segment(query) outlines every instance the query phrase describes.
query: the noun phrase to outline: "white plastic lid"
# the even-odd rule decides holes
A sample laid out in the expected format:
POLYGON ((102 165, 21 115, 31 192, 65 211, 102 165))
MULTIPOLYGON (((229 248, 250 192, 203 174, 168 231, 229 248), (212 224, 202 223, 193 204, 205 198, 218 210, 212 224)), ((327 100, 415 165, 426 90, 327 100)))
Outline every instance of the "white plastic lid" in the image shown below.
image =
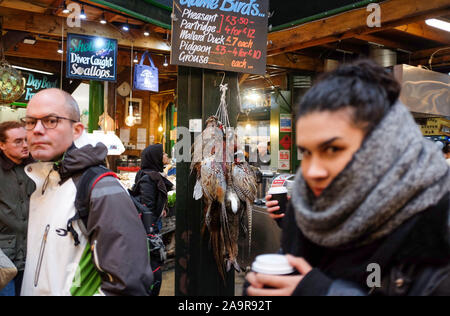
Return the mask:
POLYGON ((284 187, 271 187, 268 192, 269 195, 277 194, 281 194, 289 192, 287 188, 283 186, 284 187))
POLYGON ((284 255, 274 254, 267 254, 263 255, 258 255, 252 265, 252 270, 255 272, 264 274, 275 275, 284 275, 289 274, 294 272, 295 270, 288 262, 284 255))

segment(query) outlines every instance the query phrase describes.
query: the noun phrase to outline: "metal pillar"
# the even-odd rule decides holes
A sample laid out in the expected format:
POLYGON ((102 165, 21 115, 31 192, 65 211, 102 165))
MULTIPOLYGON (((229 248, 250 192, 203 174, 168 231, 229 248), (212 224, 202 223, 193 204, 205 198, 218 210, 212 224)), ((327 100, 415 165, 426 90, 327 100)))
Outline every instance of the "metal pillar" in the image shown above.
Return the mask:
POLYGON ((91 133, 99 128, 98 124, 99 120, 99 116, 104 112, 104 89, 103 82, 95 81, 90 81, 89 98, 89 124, 88 129, 89 133, 91 133))

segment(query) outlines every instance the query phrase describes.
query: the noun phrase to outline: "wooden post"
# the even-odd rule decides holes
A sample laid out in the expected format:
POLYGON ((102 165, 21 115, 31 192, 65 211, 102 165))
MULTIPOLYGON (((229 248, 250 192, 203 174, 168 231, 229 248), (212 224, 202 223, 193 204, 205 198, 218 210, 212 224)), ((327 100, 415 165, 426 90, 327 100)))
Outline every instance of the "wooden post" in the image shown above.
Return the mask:
MULTIPOLYGON (((190 162, 177 162, 176 244, 175 289, 175 296, 234 296, 234 272, 227 273, 225 282, 221 279, 209 245, 209 236, 207 231, 202 236, 203 216, 203 203, 193 199, 193 190, 196 180, 195 175, 190 173, 190 162)), ((219 87, 224 73, 204 69, 185 67, 179 67, 178 76, 178 127, 189 127, 189 119, 202 119, 204 129, 206 119, 210 116, 215 114, 220 103, 220 94, 219 87)), ((234 73, 226 73, 224 83, 228 83, 227 103, 231 126, 236 127, 236 121, 239 110, 238 75, 234 73)), ((191 144, 195 136, 191 132, 191 144)))

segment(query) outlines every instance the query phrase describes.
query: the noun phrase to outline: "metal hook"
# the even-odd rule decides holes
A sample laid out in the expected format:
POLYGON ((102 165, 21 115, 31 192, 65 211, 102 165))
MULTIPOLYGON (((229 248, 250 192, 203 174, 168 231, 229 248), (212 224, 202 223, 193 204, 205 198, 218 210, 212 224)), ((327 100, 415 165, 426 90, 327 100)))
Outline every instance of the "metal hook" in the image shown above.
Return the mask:
MULTIPOLYGON (((222 74, 223 74, 223 76, 221 82, 219 86, 221 85, 223 85, 226 75, 226 73, 224 72, 217 72, 217 75, 222 74)), ((216 84, 217 82, 215 81, 215 86, 217 87, 218 85, 216 84)))

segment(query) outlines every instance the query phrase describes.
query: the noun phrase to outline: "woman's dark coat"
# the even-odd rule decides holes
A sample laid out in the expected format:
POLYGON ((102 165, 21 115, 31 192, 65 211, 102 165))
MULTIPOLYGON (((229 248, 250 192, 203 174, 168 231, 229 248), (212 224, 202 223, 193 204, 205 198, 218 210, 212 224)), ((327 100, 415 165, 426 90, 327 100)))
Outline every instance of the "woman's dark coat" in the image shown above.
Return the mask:
POLYGON ((314 269, 300 282, 293 295, 308 296, 333 295, 379 295, 400 296, 404 295, 421 296, 450 296, 450 224, 449 220, 450 204, 450 194, 447 194, 438 204, 416 215, 386 237, 371 244, 354 249, 328 249, 314 244, 305 237, 297 226, 292 205, 290 205, 283 221, 282 252, 304 258, 314 269), (372 287, 376 270, 372 264, 378 265, 381 275, 379 287, 372 287))

